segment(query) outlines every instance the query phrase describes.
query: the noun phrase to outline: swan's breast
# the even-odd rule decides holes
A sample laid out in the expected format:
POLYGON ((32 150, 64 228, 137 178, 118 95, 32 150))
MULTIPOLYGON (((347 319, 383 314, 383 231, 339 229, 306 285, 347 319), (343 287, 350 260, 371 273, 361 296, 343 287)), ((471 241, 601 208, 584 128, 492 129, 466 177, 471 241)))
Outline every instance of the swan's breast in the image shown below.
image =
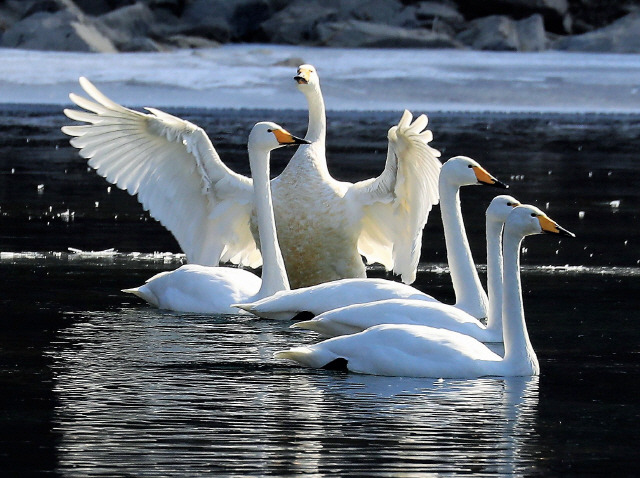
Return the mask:
POLYGON ((305 166, 285 172, 272 181, 272 191, 278 238, 292 288, 297 288, 348 277, 365 277, 365 268, 357 249, 357 237, 360 219, 352 213, 344 197, 347 189, 345 185, 323 174, 310 163, 305 166))

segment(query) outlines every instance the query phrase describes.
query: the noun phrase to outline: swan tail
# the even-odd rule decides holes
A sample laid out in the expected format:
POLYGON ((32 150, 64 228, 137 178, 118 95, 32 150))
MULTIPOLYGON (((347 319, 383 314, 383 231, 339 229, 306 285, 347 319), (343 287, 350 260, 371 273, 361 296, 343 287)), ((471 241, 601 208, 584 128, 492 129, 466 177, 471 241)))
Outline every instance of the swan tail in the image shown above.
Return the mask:
POLYGON ((305 321, 297 322, 290 327, 314 331, 326 337, 333 337, 347 335, 363 331, 361 330, 363 329, 352 326, 348 324, 334 321, 312 320, 305 321))
POLYGON ((156 307, 160 307, 157 297, 152 293, 146 289, 142 287, 137 287, 139 288, 124 289, 120 290, 125 293, 132 294, 144 300, 150 304, 156 307))
POLYGON ((285 359, 294 361, 304 366, 315 368, 322 368, 336 360, 338 356, 326 350, 308 347, 302 346, 304 347, 296 347, 288 350, 276 352, 273 356, 278 359, 285 359))
POLYGON ((231 307, 238 308, 261 318, 276 320, 289 320, 295 317, 297 313, 285 310, 280 310, 276 307, 269 307, 269 303, 263 304, 261 300, 256 302, 240 304, 232 304, 231 307))

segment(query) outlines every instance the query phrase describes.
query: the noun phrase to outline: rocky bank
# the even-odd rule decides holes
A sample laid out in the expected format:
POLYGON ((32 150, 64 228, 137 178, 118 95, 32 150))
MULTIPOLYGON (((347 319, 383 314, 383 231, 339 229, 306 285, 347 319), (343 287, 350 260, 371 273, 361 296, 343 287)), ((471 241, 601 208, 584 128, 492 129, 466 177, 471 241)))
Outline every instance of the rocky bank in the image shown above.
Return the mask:
POLYGON ((102 52, 143 51, 163 51, 179 48, 205 48, 227 43, 264 43, 357 48, 448 48, 505 51, 541 51, 550 49, 593 52, 640 53, 640 0, 609 2, 602 0, 485 0, 481 2, 458 0, 403 1, 397 0, 78 0, 0 0, 0 47, 42 50, 102 52))

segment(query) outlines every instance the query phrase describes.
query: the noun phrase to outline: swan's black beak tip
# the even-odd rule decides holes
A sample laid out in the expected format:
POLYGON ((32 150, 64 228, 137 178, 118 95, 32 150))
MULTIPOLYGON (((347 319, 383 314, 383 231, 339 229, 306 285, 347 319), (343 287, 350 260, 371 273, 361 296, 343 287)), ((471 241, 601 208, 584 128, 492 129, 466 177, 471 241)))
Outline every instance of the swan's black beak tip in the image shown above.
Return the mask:
POLYGON ((493 180, 495 181, 493 185, 495 187, 497 187, 503 189, 509 189, 509 185, 506 184, 496 179, 493 180))

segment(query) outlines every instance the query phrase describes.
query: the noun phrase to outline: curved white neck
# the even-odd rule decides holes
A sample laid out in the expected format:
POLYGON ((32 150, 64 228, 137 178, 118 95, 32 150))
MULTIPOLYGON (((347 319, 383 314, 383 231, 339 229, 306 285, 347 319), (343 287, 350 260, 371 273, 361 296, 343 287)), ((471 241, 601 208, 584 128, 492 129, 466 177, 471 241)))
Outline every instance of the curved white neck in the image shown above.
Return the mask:
POLYGON ((308 102, 309 114, 308 130, 304 138, 312 143, 320 143, 324 146, 326 139, 326 115, 325 106, 321 90, 319 85, 302 90, 308 102))
POLYGON ((261 286, 255 300, 273 295, 277 291, 290 289, 287 275, 277 237, 272 201, 270 183, 270 153, 263 151, 254 151, 250 149, 249 154, 253 184, 254 203, 256 210, 261 253, 263 259, 262 278, 261 286), (264 165, 255 158, 259 155, 265 156, 264 165))
POLYGON ((528 375, 539 370, 538 360, 531 344, 526 326, 524 314, 520 276, 520 246, 523 236, 514 233, 505 232, 503 243, 504 252, 503 257, 503 297, 502 312, 504 345, 505 349, 504 362, 512 367, 516 367, 524 375, 528 375))
POLYGON ((501 237, 504 223, 487 218, 486 224, 487 246, 487 288, 489 304, 488 312, 487 329, 497 333, 502 333, 502 291, 503 275, 502 252, 501 248, 502 242, 501 237))
POLYGON ((475 265, 469 245, 462 217, 459 193, 459 188, 440 179, 439 185, 440 203, 447 253, 447 257, 456 298, 456 306, 477 318, 487 317, 488 303, 488 298, 481 284, 475 265))

